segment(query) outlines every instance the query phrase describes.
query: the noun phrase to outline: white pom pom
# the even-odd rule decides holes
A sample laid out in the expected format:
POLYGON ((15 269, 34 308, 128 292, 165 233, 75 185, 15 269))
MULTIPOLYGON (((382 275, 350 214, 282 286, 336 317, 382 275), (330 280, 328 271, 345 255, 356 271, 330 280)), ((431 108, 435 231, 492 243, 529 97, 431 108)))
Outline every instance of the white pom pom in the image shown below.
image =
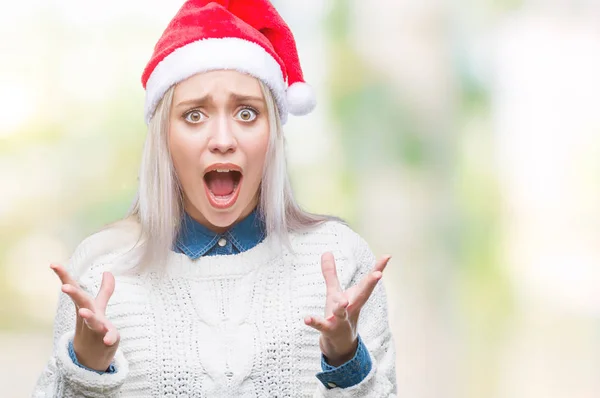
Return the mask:
POLYGON ((296 82, 287 88, 286 93, 288 112, 296 116, 301 116, 309 113, 316 107, 316 98, 312 87, 306 83, 300 82, 296 82))

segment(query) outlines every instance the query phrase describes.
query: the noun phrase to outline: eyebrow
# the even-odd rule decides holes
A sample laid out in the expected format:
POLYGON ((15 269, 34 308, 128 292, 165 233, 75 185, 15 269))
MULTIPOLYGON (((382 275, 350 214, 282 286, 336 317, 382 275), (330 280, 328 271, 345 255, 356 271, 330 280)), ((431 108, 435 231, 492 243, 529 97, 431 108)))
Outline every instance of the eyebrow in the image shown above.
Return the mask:
MULTIPOLYGON (((210 103, 214 102, 212 95, 208 94, 207 95, 200 97, 179 102, 175 107, 199 106, 206 103, 210 103)), ((244 95, 233 93, 229 95, 229 102, 256 102, 263 103, 264 99, 261 97, 250 95, 244 95)))

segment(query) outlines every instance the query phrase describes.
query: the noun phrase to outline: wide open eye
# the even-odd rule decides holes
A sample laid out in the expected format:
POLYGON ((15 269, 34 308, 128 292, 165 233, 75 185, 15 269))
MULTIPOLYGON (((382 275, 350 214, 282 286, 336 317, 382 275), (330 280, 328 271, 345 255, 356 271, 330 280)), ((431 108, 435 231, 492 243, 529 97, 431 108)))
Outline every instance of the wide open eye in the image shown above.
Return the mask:
POLYGON ((250 122, 254 120, 255 120, 258 115, 258 112, 251 108, 246 107, 239 110, 236 115, 235 118, 244 122, 250 122))
POLYGON ((195 124, 201 122, 206 119, 206 117, 201 111, 197 110, 192 110, 184 114, 184 118, 187 122, 195 124))

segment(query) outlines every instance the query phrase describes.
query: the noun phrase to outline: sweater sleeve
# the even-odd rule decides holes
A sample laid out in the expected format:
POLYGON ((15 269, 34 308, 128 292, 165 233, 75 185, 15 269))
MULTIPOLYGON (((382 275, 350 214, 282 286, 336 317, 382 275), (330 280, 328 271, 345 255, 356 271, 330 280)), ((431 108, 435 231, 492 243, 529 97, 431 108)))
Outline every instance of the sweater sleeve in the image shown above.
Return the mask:
MULTIPOLYGON (((364 398, 396 398, 397 390, 395 367, 395 351, 394 340, 389 325, 387 299, 384 286, 380 279, 370 297, 361 310, 358 323, 358 331, 372 359, 372 366, 370 371, 360 383, 347 388, 334 388, 328 389, 321 383, 317 383, 317 387, 313 396, 327 398, 349 397, 364 398)), ((376 261, 375 256, 364 239, 354 232, 349 231, 349 240, 352 246, 356 263, 356 270, 350 282, 349 286, 355 285, 366 275, 371 271, 376 261)))
MULTIPOLYGON (((69 354, 69 343, 74 334, 76 318, 75 307, 69 296, 61 292, 54 321, 53 344, 53 353, 43 371, 39 377, 33 391, 32 398, 44 398, 59 397, 63 398, 80 397, 115 397, 128 374, 128 364, 119 347, 114 360, 116 372, 111 374, 99 374, 82 368, 74 364, 69 354)), ((89 238, 79 245, 66 266, 68 271, 73 274, 75 269, 85 261, 89 261, 88 255, 89 238)))

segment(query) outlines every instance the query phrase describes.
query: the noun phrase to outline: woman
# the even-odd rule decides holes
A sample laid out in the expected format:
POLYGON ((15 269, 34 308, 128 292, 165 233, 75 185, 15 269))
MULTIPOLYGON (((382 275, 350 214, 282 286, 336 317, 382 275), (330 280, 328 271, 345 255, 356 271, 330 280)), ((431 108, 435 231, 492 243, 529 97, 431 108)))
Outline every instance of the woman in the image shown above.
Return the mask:
POLYGON ((379 280, 390 257, 376 259, 363 239, 337 219, 303 212, 293 198, 285 167, 284 140, 281 127, 289 113, 300 115, 310 112, 315 104, 310 87, 304 82, 292 33, 268 0, 188 1, 184 4, 160 38, 141 79, 146 90, 147 139, 142 159, 138 194, 128 216, 83 240, 66 266, 51 264, 63 286, 54 325, 54 352, 34 391, 35 397, 178 397, 295 397, 318 396, 388 397, 396 394, 394 346, 388 324, 386 297, 379 280))

